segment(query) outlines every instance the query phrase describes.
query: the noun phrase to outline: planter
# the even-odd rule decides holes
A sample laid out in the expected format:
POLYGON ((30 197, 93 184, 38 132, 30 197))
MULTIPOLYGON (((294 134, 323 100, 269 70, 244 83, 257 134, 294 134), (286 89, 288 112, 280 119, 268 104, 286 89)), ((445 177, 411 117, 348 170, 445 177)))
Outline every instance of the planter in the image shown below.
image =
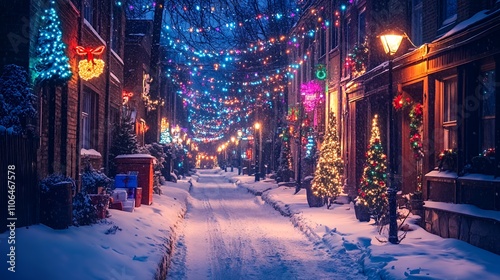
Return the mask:
POLYGON ((306 194, 307 200, 309 207, 323 207, 325 204, 326 198, 317 196, 313 193, 311 189, 312 181, 313 177, 308 176, 303 182, 302 185, 306 190, 306 194))
POLYGON ((110 200, 109 195, 105 194, 89 194, 92 204, 96 209, 97 219, 102 219, 106 218, 106 213, 109 206, 109 202, 110 200))
POLYGON ((370 212, 367 206, 359 205, 355 204, 354 206, 355 214, 356 218, 361 222, 369 222, 371 217, 370 216, 370 212))
POLYGON ((325 203, 325 198, 314 195, 310 187, 310 186, 306 188, 306 194, 309 207, 323 207, 325 203))

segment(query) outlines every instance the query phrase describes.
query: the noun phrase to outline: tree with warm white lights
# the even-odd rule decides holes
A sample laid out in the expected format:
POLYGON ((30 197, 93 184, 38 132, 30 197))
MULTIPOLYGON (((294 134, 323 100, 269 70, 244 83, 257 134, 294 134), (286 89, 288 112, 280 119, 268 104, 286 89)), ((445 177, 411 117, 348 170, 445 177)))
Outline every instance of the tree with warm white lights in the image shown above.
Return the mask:
POLYGON ((387 186, 387 157, 384 153, 380 137, 380 133, 378 125, 378 117, 376 114, 372 122, 371 137, 366 156, 366 161, 364 165, 363 173, 359 189, 358 203, 365 205, 368 207, 372 216, 378 224, 387 211, 388 209, 387 186))
POLYGON ((54 7, 53 8, 54 2, 51 2, 51 7, 45 10, 42 19, 41 26, 39 30, 39 34, 36 46, 36 56, 35 69, 37 73, 36 78, 38 82, 48 82, 56 84, 60 84, 69 80, 72 74, 66 53, 66 46, 62 41, 61 23, 54 7))
POLYGON ((278 176, 284 181, 289 181, 289 180, 291 176, 292 158, 290 144, 290 133, 288 128, 283 129, 282 140, 280 155, 278 160, 279 162, 278 172, 278 176))
POLYGON ((320 150, 320 154, 311 188, 314 195, 326 198, 330 198, 329 207, 331 203, 342 191, 343 184, 342 183, 342 177, 344 169, 344 163, 341 157, 340 141, 337 132, 336 117, 332 111, 329 115, 329 125, 323 142, 320 150))

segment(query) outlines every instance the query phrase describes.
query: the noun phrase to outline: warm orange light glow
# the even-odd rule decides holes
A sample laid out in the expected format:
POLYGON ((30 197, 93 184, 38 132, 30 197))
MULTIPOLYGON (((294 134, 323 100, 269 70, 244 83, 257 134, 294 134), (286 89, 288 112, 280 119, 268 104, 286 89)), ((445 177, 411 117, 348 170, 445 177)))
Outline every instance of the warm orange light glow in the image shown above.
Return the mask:
POLYGON ((94 55, 100 55, 104 52, 105 46, 100 46, 96 48, 78 46, 75 48, 77 55, 86 55, 86 60, 81 60, 79 63, 79 74, 82 79, 87 80, 91 79, 95 77, 99 77, 103 72, 105 64, 103 60, 99 59, 94 59, 94 55))
POLYGON ((99 77, 103 72, 105 64, 103 60, 99 59, 94 59, 93 61, 83 60, 82 59, 79 63, 79 75, 82 79, 87 80, 91 79, 95 77, 99 77))
POLYGON ((403 38, 403 35, 387 34, 386 35, 382 35, 380 36, 382 43, 385 52, 390 55, 394 55, 397 51, 400 45, 403 38))

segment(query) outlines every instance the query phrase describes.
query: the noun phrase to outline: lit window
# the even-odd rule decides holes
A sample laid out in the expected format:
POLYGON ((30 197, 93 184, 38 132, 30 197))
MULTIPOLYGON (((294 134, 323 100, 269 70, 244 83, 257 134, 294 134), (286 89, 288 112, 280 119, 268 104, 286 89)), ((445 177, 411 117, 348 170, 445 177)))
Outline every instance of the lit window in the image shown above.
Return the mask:
POLYGON ((443 87, 442 91, 443 95, 443 115, 442 117, 443 125, 444 149, 452 149, 457 147, 457 78, 455 77, 443 81, 443 87))

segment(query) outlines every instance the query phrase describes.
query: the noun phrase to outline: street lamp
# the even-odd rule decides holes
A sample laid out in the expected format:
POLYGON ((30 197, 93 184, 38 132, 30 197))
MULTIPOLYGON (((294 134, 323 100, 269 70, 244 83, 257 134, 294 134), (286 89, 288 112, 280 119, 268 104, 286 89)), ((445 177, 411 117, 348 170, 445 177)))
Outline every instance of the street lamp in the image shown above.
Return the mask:
MULTIPOLYGON (((255 170, 255 182, 260 181, 259 166, 260 163, 259 162, 261 159, 262 140, 262 137, 261 124, 257 122, 254 126, 255 130, 255 132, 259 131, 259 149, 258 154, 256 151, 255 170)), ((256 137, 254 137, 255 140, 253 141, 256 141, 256 137)), ((256 148, 257 150, 257 145, 256 148)))
POLYGON ((227 151, 228 146, 227 144, 223 144, 224 156, 225 168, 225 172, 227 172, 227 164, 228 160, 227 151))
POLYGON ((238 148, 238 175, 241 175, 242 168, 241 164, 242 162, 241 158, 242 158, 241 144, 242 136, 242 131, 240 130, 239 129, 237 133, 238 137, 238 144, 237 142, 238 148))
MULTIPOLYGON (((398 236, 396 206, 396 195, 398 187, 396 186, 395 175, 397 171, 396 154, 397 149, 396 148, 397 143, 396 138, 394 111, 394 108, 391 104, 389 112, 389 122, 390 136, 389 140, 390 166, 390 184, 388 189, 389 211, 389 241, 393 244, 399 243, 398 236)), ((398 34, 385 34, 380 36, 384 49, 391 59, 389 60, 388 71, 389 79, 388 88, 390 100, 391 102, 393 99, 393 79, 392 74, 393 62, 392 57, 397 51, 403 38, 403 35, 396 35, 398 34)))
MULTIPOLYGON (((232 148, 231 153, 231 158, 230 156, 231 164, 231 172, 233 172, 233 155, 234 147, 232 148)), ((233 147, 234 145, 235 141, 236 140, 234 136, 231 136, 230 140, 231 140, 233 147)))

